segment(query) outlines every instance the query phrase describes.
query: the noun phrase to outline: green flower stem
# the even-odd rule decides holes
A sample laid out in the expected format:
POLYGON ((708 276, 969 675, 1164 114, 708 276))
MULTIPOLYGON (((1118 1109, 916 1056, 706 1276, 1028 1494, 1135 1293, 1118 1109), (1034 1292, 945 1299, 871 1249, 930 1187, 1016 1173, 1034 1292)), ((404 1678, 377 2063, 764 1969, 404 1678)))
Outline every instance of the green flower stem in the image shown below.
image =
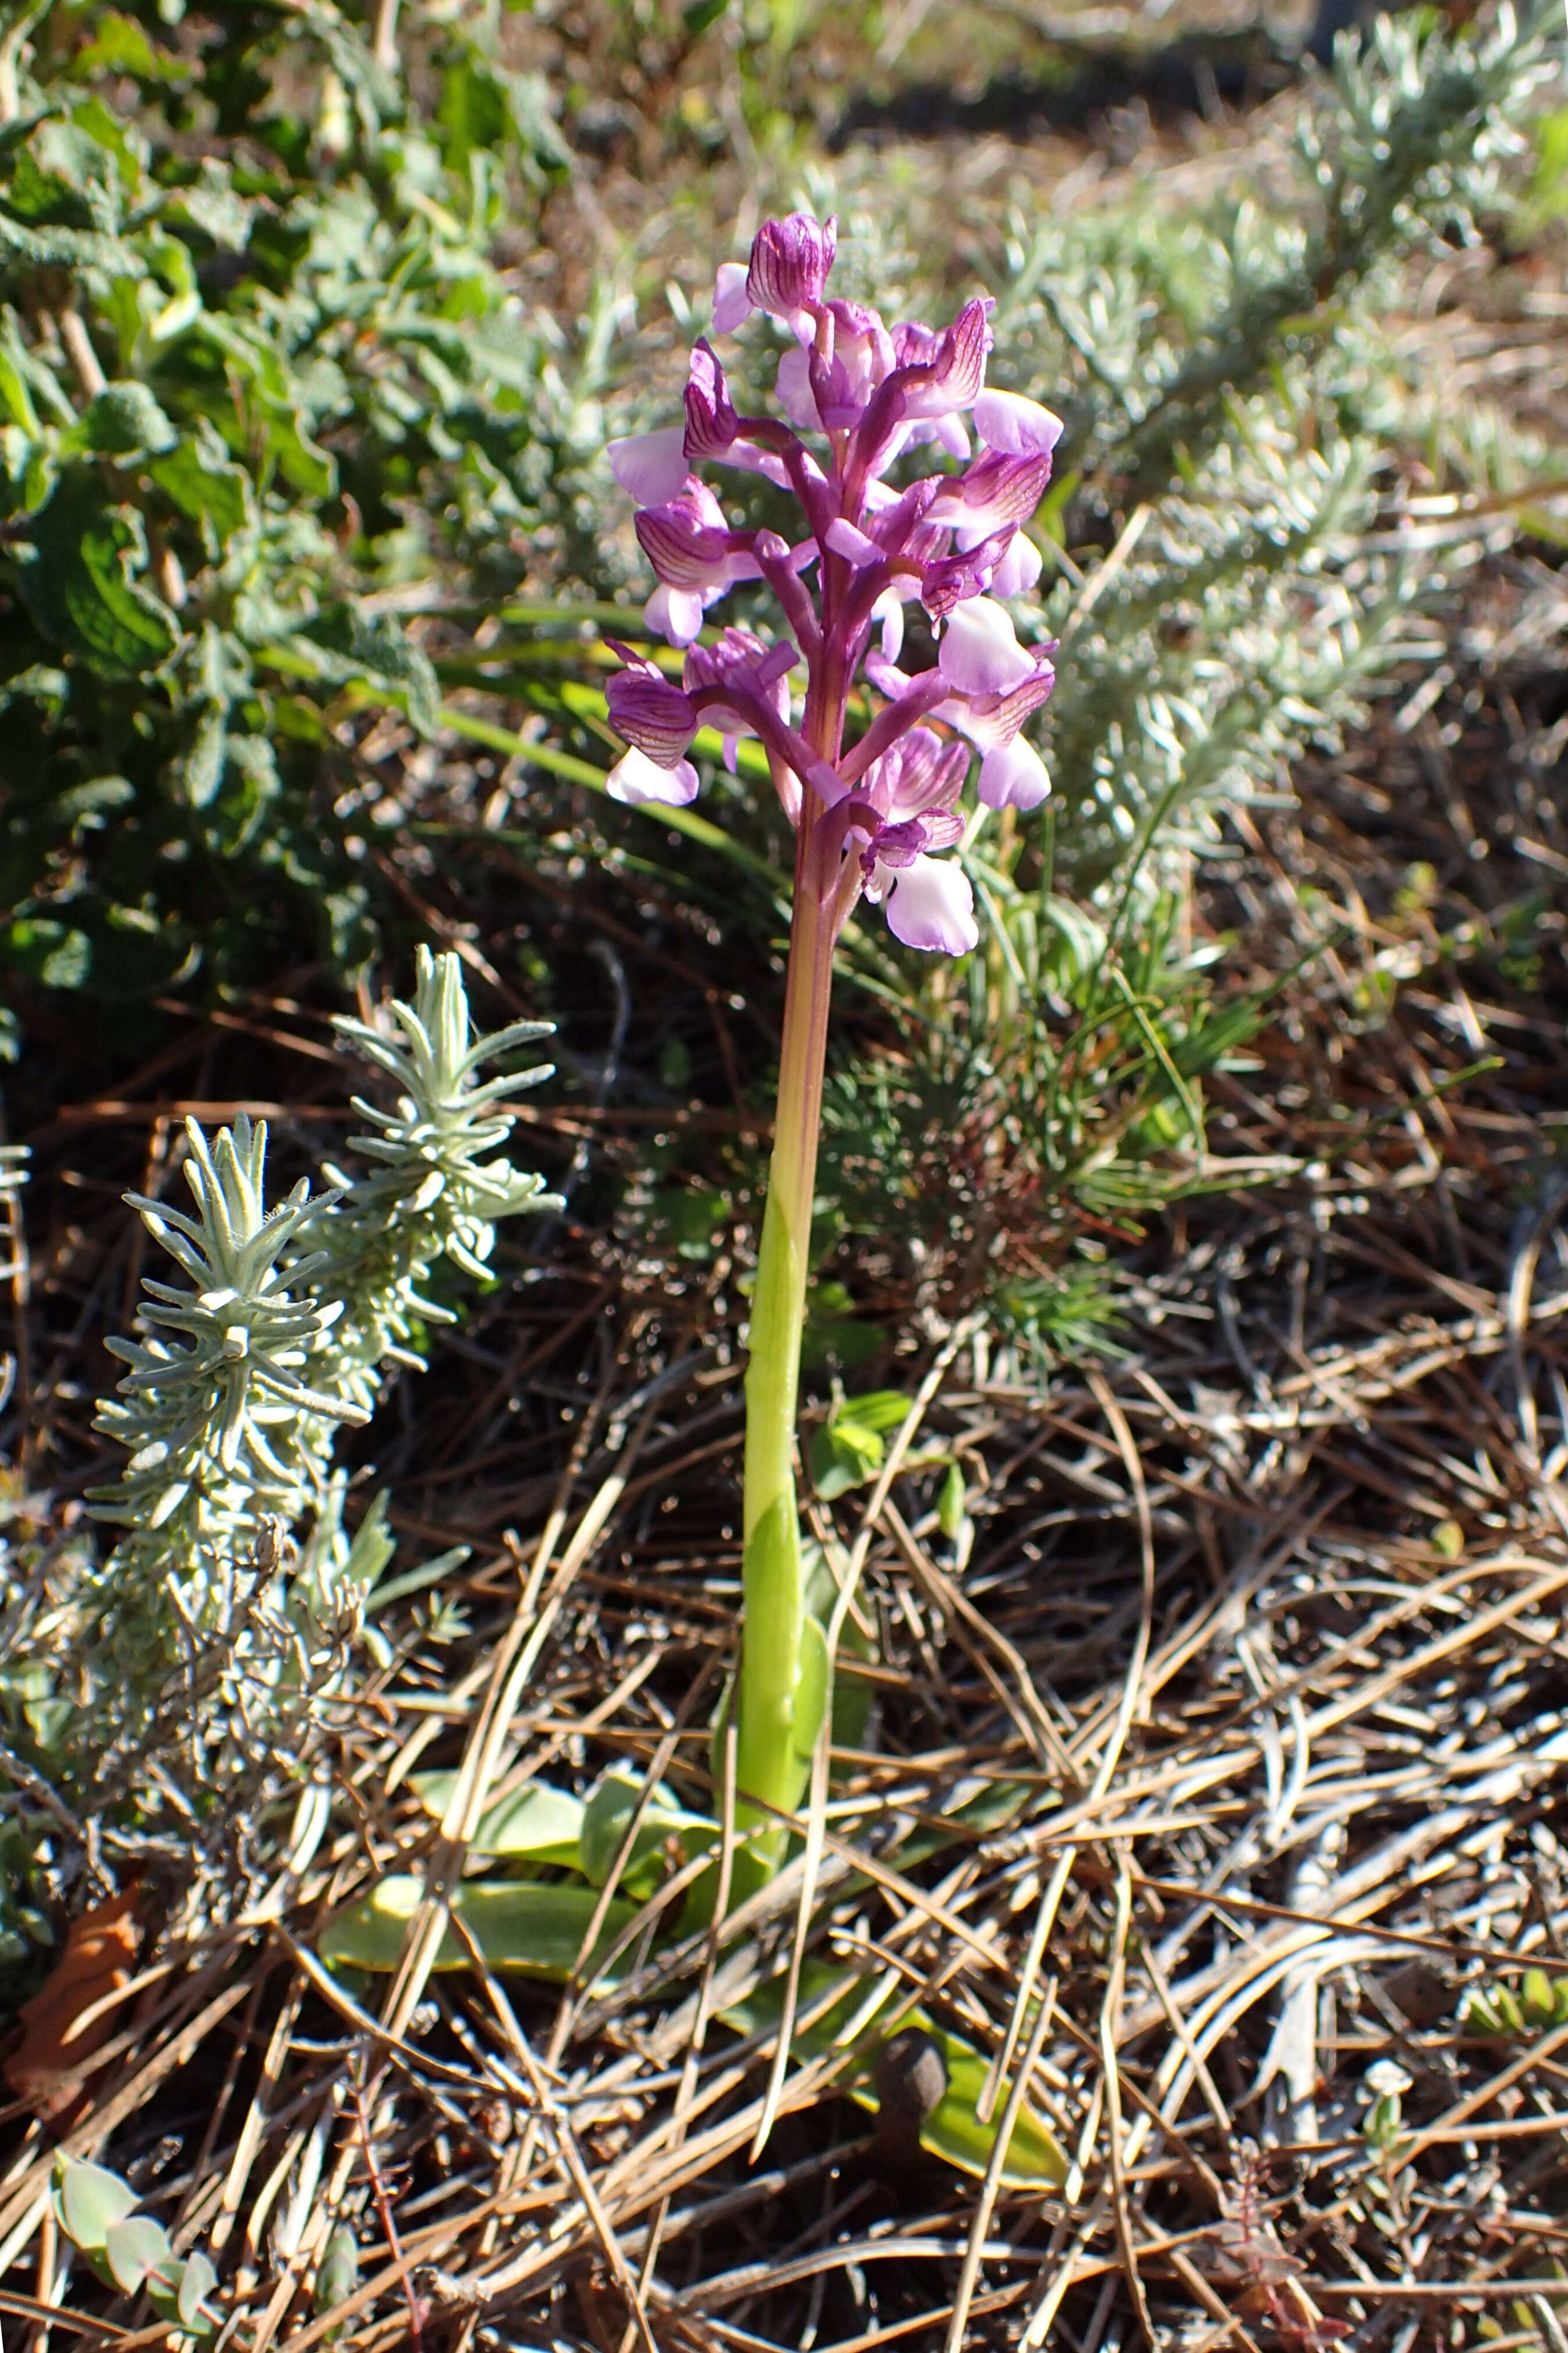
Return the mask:
MULTIPOLYGON (((738 1690, 736 1777, 739 1795, 793 1811, 804 1790, 826 1694, 826 1658, 805 1620, 794 1464, 795 1432, 836 931, 833 882, 817 852, 822 830, 803 817, 788 967, 774 1141, 752 1314, 744 1460, 742 1640, 738 1690)), ((767 1876, 783 1853, 783 1832, 753 1840, 752 1851, 767 1876)), ((742 1804, 736 1809, 739 1826, 755 1828, 769 1818, 742 1804)))

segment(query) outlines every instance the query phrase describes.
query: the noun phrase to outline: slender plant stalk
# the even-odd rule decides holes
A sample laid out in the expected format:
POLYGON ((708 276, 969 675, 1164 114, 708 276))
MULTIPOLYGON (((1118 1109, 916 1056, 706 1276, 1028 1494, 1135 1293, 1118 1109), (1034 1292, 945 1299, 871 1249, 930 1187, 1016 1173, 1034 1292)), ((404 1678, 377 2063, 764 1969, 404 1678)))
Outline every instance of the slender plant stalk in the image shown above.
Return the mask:
MULTIPOLYGON (((742 1644, 739 1684, 737 1786, 742 1794, 787 1810, 794 1808, 803 1788, 817 1724, 802 1719, 813 1702, 802 1678, 805 1613, 794 1461, 795 1435, 831 986, 834 932, 831 886, 825 892, 812 847, 822 839, 815 827, 802 826, 788 967, 774 1141, 752 1306, 744 1457, 742 1644)), ((762 1819, 742 1809, 741 1824, 762 1819)))

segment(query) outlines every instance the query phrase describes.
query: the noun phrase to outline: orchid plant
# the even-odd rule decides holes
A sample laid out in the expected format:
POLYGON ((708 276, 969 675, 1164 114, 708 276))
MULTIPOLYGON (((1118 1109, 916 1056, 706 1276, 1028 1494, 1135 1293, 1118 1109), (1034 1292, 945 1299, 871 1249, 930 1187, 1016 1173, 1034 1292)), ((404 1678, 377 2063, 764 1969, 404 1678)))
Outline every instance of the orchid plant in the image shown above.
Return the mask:
POLYGON ((977 297, 941 332, 916 322, 888 327, 874 309, 827 294, 837 226, 799 214, 762 226, 748 264, 720 268, 711 317, 716 332, 733 332, 756 311, 780 322, 790 339, 777 366, 776 396, 787 420, 740 415, 710 342, 692 351, 683 424, 611 442, 615 478, 639 501, 636 533, 658 582, 646 610, 650 629, 686 653, 680 684, 652 659, 616 645, 625 668, 609 681, 609 715, 628 747, 609 776, 609 793, 626 803, 686 804, 700 787, 688 751, 700 725, 719 729, 731 766, 739 736, 758 738, 795 840, 793 913, 773 1158, 754 1292, 746 1388, 742 1648, 734 1705, 739 1821, 764 1871, 783 1851, 778 1819, 799 1804, 828 1700, 832 1667, 822 1630, 806 1610, 794 1467, 795 1431, 834 948, 858 900, 879 903, 895 937, 913 948, 960 956, 978 944, 971 883, 951 853, 966 832, 960 797, 978 751, 977 799, 988 808, 1037 807, 1050 790, 1044 762, 1020 732, 1054 684, 1048 647, 1021 644, 1006 602, 1033 588, 1042 559, 1024 531, 1045 490, 1061 423, 1039 403, 985 385, 992 301, 977 297), (797 501, 805 530, 793 544, 773 529, 734 529, 699 468, 714 464, 761 474, 797 501), (764 582, 780 617, 772 644, 737 625, 700 642, 706 614, 737 582, 764 582), (900 667, 906 604, 923 606, 938 649, 932 667, 913 675, 900 667), (915 451, 935 457, 940 470, 919 473, 903 463, 915 451), (791 681, 803 664, 806 684, 797 723, 791 681))

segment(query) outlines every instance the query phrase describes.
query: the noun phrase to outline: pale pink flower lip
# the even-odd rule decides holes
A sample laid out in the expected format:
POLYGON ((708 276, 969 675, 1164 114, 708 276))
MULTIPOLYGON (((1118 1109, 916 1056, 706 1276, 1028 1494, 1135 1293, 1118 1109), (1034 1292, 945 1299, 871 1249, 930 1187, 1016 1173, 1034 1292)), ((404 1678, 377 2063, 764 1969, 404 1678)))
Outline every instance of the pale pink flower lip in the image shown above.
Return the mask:
POLYGON ((952 686, 967 694, 1004 693, 1030 677, 1036 667, 1034 657, 1019 644, 1011 617, 1005 607, 982 596, 956 607, 947 618, 939 653, 939 669, 952 686))
POLYGON ((653 803, 669 806, 685 806, 696 797, 700 782, 697 770, 689 761, 682 760, 673 767, 661 766, 635 746, 628 749, 607 775, 606 787, 611 797, 632 806, 653 803))
POLYGON ((886 913, 889 928, 903 944, 916 949, 955 955, 970 953, 978 944, 978 928, 974 918, 973 889, 961 867, 923 854, 895 873, 889 871, 886 884, 886 913))
POLYGON ((1016 458, 1047 457, 1054 448, 1063 428, 1061 419, 1045 406, 1019 395, 989 388, 978 395, 974 406, 975 430, 992 451, 1016 458))
POLYGON ((679 496, 688 474, 684 427, 661 427, 646 433, 612 439, 607 446, 608 459, 616 480, 643 505, 659 505, 679 496))
POLYGON ((1027 810, 1039 805, 1050 795, 1049 775, 1037 750, 1022 737, 1015 737, 1010 743, 995 746, 984 753, 976 795, 986 807, 998 809, 1009 806, 1027 810))

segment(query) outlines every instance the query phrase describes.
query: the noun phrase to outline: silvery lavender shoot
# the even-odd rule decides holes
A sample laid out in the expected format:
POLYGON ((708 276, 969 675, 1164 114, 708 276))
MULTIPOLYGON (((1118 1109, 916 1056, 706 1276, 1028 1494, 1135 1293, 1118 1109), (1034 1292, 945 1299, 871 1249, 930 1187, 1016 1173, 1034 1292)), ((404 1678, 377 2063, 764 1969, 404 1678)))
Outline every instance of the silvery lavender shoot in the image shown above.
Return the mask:
POLYGON ((1060 422, 1038 403, 985 386, 991 301, 973 299, 944 331, 909 322, 889 328, 872 308, 826 296, 837 227, 799 214, 763 224, 746 266, 720 268, 712 316, 716 332, 732 332, 756 310, 781 322, 792 339, 777 366, 777 401, 788 420, 739 415, 709 341, 692 351, 683 424, 611 443, 615 476, 641 503, 636 533, 659 583, 646 609, 649 627, 687 653, 681 684, 628 649, 608 691, 611 719, 629 747, 609 776, 609 792, 626 802, 688 803, 700 784, 687 750, 703 723, 721 731, 731 765, 738 736, 759 738, 796 841, 793 915, 773 1150, 752 1316, 744 1472, 742 1651, 735 1692, 737 1784, 756 1862, 769 1870, 783 1849, 775 1817, 799 1804, 827 1704, 832 1662, 805 1604, 792 1460, 834 947, 858 900, 879 903, 895 936, 909 946, 958 956, 978 943, 971 886, 952 852, 966 831, 960 799, 978 752, 977 798, 989 808, 1036 807, 1050 790, 1045 765, 1020 731, 1054 683, 1047 649, 1021 645, 1006 602, 1033 588, 1041 557, 1023 532, 1047 485, 1060 422), (804 527, 794 543, 770 529, 734 529, 699 467, 758 472, 795 496, 804 527), (771 645, 739 626, 700 643, 706 615, 737 582, 764 582, 780 616, 771 645), (912 676, 900 667, 906 604, 923 606, 939 649, 933 666, 912 676), (793 675, 805 668, 805 701, 796 724, 793 675), (935 459, 941 470, 915 474, 910 457, 935 459), (873 713, 847 741, 851 709, 873 713))
POLYGON ((342 1040, 396 1085, 392 1109, 354 1098, 372 1132, 351 1140, 370 1170, 327 1168, 329 1189, 312 1197, 308 1181, 268 1205, 266 1126, 242 1116, 209 1141, 195 1120, 187 1123, 189 1209, 135 1195, 126 1198, 186 1281, 146 1279, 134 1335, 107 1343, 127 1369, 114 1397, 101 1400, 96 1428, 129 1451, 118 1481, 91 1492, 95 1516, 123 1531, 102 1560, 83 1550, 37 1594, 0 1558, 0 1707, 13 1691, 48 1767, 71 1790, 143 1772, 157 1743, 176 1746, 185 1797, 255 1775, 256 1759, 290 1753, 311 1696, 335 1687, 392 1543, 379 1504, 365 1514, 352 1541, 342 1524, 344 1478, 331 1464, 337 1429, 368 1421, 387 1379, 401 1368, 423 1369, 420 1334, 458 1316, 429 1292, 441 1261, 474 1281, 486 1280, 499 1221, 560 1206, 538 1175, 515 1167, 506 1151, 516 1095, 551 1075, 548 1064, 485 1078, 484 1068, 549 1035, 551 1024, 519 1021, 489 1037, 476 1032, 457 955, 418 949, 413 1002, 393 1001, 374 1023, 339 1019, 342 1040))

